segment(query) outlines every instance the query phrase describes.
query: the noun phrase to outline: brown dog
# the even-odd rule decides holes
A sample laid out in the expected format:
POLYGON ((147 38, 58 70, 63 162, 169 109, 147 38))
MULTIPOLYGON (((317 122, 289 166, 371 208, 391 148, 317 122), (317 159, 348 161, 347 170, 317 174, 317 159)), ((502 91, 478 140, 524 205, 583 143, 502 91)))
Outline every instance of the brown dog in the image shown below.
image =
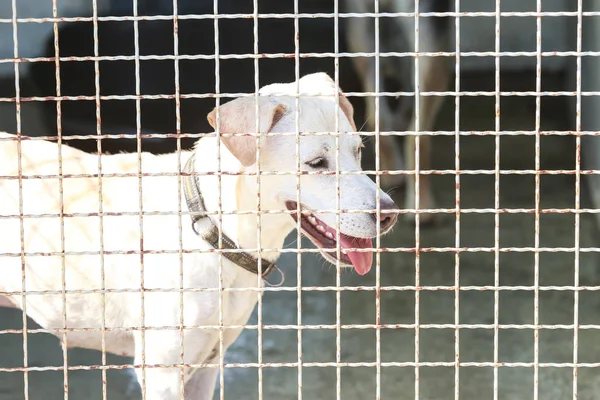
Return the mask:
MULTIPOLYGON (((445 91, 451 74, 448 63, 448 57, 418 56, 418 76, 415 72, 415 58, 408 56, 380 56, 379 61, 379 92, 415 91, 415 84, 420 92, 445 91)), ((448 51, 450 36, 449 17, 419 17, 418 49, 415 49, 415 17, 379 17, 379 52, 439 52, 448 51)), ((415 100, 403 96, 396 101, 392 98, 381 97, 379 104, 379 132, 419 131, 432 132, 443 98, 439 96, 420 96, 418 115, 415 111, 415 100), (420 123, 416 127, 417 116, 420 123)), ((375 17, 370 17, 348 18, 347 41, 352 52, 375 53, 375 17)), ((400 146, 395 136, 384 134, 379 139, 380 170, 391 171, 400 171, 405 169, 400 146)), ((354 57, 355 66, 363 82, 363 90, 376 93, 376 57, 354 57)), ((379 13, 414 13, 414 0, 380 0, 379 13)), ((430 209, 435 207, 429 175, 420 175, 419 209, 430 209)), ((419 148, 420 154, 419 170, 431 170, 431 135, 421 135, 419 148)), ((420 12, 447 12, 452 10, 453 0, 420 0, 420 12)), ((416 166, 415 154, 416 150, 415 135, 408 134, 404 154, 406 171, 413 172, 416 166)), ((373 0, 345 0, 347 11, 353 13, 374 13, 373 0)), ((405 196, 405 208, 414 210, 416 203, 415 176, 411 173, 406 181, 405 196)), ((369 98, 367 102, 367 131, 375 131, 376 112, 374 99, 369 98)), ((382 186, 389 188, 403 184, 405 179, 403 174, 388 174, 381 177, 382 186)), ((421 222, 429 222, 434 214, 421 215, 421 222)), ((412 220, 413 214, 405 214, 412 220)))

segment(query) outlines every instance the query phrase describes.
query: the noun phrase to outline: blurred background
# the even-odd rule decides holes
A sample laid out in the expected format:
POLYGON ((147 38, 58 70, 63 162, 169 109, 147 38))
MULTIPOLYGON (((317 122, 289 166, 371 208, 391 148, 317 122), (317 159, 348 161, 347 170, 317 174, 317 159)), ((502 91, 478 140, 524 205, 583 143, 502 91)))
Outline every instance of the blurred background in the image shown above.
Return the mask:
MULTIPOLYGON (((499 291, 498 346, 494 347, 494 328, 381 329, 381 362, 417 362, 449 362, 454 362, 457 339, 460 362, 532 363, 538 350, 539 362, 557 364, 540 367, 538 382, 534 382, 534 367, 499 367, 496 383, 493 367, 461 366, 458 390, 461 399, 491 399, 496 385, 499 399, 531 399, 536 385, 541 399, 570 399, 575 389, 580 399, 596 399, 600 390, 600 331, 586 325, 600 324, 598 213, 581 213, 577 224, 574 213, 545 213, 540 216, 540 246, 548 249, 573 248, 577 237, 582 251, 541 251, 537 264, 533 252, 421 252, 419 259, 419 320, 421 324, 494 324, 495 291, 480 287, 494 285, 496 273, 504 290, 499 291), (532 329, 523 325, 534 323, 534 290, 517 288, 532 286, 538 269, 540 286, 553 287, 539 292, 539 324, 556 327, 532 329), (573 290, 555 288, 577 284, 593 288, 581 291, 576 305, 573 290), (562 364, 575 362, 590 364, 578 369, 575 381, 573 368, 562 364), (434 290, 430 287, 458 285, 464 290, 434 290), (581 329, 573 329, 576 310, 581 329), (421 343, 415 350, 415 334, 421 343)), ((500 169, 518 172, 500 175, 500 208, 535 208, 535 176, 517 171, 535 169, 536 136, 518 134, 536 129, 536 112, 540 112, 539 129, 563 134, 540 136, 540 170, 576 170, 577 95, 542 96, 537 110, 535 96, 500 96, 500 130, 513 132, 500 137, 500 169)), ((52 0, 16 0, 16 34, 11 1, 0 2, 0 131, 17 132, 16 86, 22 98, 56 96, 55 60, 16 63, 15 58, 54 57, 53 22, 23 22, 22 19, 52 17, 52 0)), ((534 215, 526 213, 500 214, 497 234, 494 213, 466 213, 445 215, 436 225, 420 228, 421 248, 534 247, 534 215)), ((600 90, 599 16, 584 16, 578 32, 577 16, 541 16, 542 52, 576 52, 579 33, 585 54, 581 59, 581 131, 600 131, 598 96, 584 94, 600 90)), ((495 170, 496 135, 480 133, 496 129, 496 96, 447 97, 436 123, 436 131, 460 131, 460 170, 495 170)), ((171 152, 177 148, 175 99, 142 100, 141 126, 136 125, 135 100, 102 100, 100 132, 107 135, 159 134, 142 142, 143 151, 171 152)), ((94 65, 92 61, 61 62, 61 95, 93 97, 85 101, 61 101, 61 131, 64 136, 97 134, 94 65)), ((63 399, 63 371, 30 372, 26 390, 21 372, 0 372, 0 400, 17 399, 47 399, 63 399)), ((496 36, 495 16, 461 16, 459 37, 454 40, 455 19, 451 19, 451 52, 459 43, 461 52, 494 52, 496 36)), ((458 81, 461 91, 495 91, 495 58, 491 56, 461 56, 458 79, 453 58, 450 91, 458 81)), ((540 70, 542 91, 572 93, 577 90, 578 66, 576 54, 543 56, 540 70)), ((536 90, 536 55, 500 57, 500 89, 506 93, 536 90)), ((536 52, 536 16, 502 16, 500 26, 501 52, 536 52)), ((302 257, 301 282, 296 282, 297 257, 286 253, 279 264, 288 276, 285 285, 335 286, 336 270, 309 253, 302 257)), ((55 100, 20 102, 20 129, 25 136, 55 136, 58 132, 55 100)), ((576 206, 576 175, 553 173, 540 175, 540 209, 570 209, 576 206)), ((0 368, 23 367, 23 335, 2 333, 2 329, 21 329, 23 315, 15 309, 0 309, 0 368)), ((130 61, 101 61, 99 81, 101 95, 135 95, 135 65, 130 61)), ((266 19, 259 22, 259 53, 294 53, 294 19, 266 19)), ((213 19, 182 20, 179 27, 179 54, 214 54, 213 19)), ((180 60, 180 89, 182 94, 215 92, 214 61, 198 58, 180 60)), ((415 324, 416 291, 398 289, 381 293, 381 320, 383 324, 415 324)), ((141 95, 175 94, 173 59, 140 62, 141 95)), ((334 52, 334 22, 329 18, 300 19, 300 45, 302 53, 334 52)), ((92 22, 59 22, 60 56, 90 56, 94 55, 92 22)), ((455 368, 451 366, 420 367, 420 399, 455 399, 455 368)), ((134 55, 133 22, 99 22, 99 53, 106 55, 134 55)), ((460 175, 461 208, 494 208, 494 174, 460 175)), ((415 252, 381 255, 381 285, 398 287, 416 285, 415 252)), ((140 21, 140 55, 173 55, 173 21, 140 21)), ((376 361, 376 332, 371 329, 343 329, 341 340, 342 362, 376 361)), ((336 292, 308 291, 302 293, 302 324, 336 324, 336 292)), ((375 291, 361 291, 341 293, 341 324, 375 324, 375 291)), ((297 362, 297 330, 263 330, 263 362, 297 362)), ((388 399, 415 398, 415 367, 386 366, 381 369, 381 398, 388 399)), ((336 354, 336 330, 305 329, 302 334, 303 362, 334 362, 336 354)), ((263 301, 263 324, 293 324, 297 323, 296 292, 266 292, 263 301)), ((253 53, 252 20, 220 20, 222 54, 253 53)), ((254 92, 253 60, 221 60, 220 92, 254 92)), ((297 368, 263 368, 263 399, 297 398, 297 368)), ((376 368, 342 368, 342 399, 375 398, 376 368)), ((336 368, 304 367, 302 394, 309 399, 330 399, 336 396, 336 368)), ((63 356, 57 339, 47 334, 29 334, 28 339, 28 366, 63 366, 63 356)), ((228 368, 225 375, 224 398, 258 399, 258 374, 256 368, 228 368)), ((191 97, 181 101, 181 133, 209 133, 205 117, 215 99, 191 97)), ((69 395, 72 399, 102 399, 102 379, 98 370, 68 371, 69 395)), ((108 372, 108 399, 140 398, 134 375, 124 369, 108 372)), ((260 85, 294 80, 294 59, 260 60, 260 85)), ((258 333, 247 329, 227 353, 225 362, 257 362, 258 333)), ((455 169, 455 136, 438 136, 433 139, 433 169, 455 169)), ((434 175, 432 182, 439 208, 452 208, 456 203, 455 175, 434 175)), ((581 181, 581 209, 600 209, 600 177, 591 173, 581 181)), ((600 170, 600 140, 592 134, 581 137, 582 169, 600 170)), ((384 247, 415 247, 415 226, 405 221, 381 242, 384 247)), ((92 0, 57 0, 59 17, 92 17, 92 0)), ((98 16, 132 16, 133 8, 130 0, 97 0, 98 16)), ((346 92, 363 90, 349 58, 340 58, 340 84, 346 92)), ((172 1, 138 0, 138 15, 172 15, 172 1)), ((178 0, 178 14, 213 14, 213 0, 178 0)), ((101 140, 103 152, 136 151, 136 139, 117 136, 101 140)), ((302 58, 300 74, 323 70, 334 74, 333 58, 302 58)), ((75 349, 68 351, 69 365, 98 365, 101 353, 75 349)), ((258 0, 260 13, 294 12, 293 0, 258 0)), ((535 12, 536 0, 499 0, 501 12, 535 12)), ((220 13, 253 13, 251 0, 219 0, 220 13)), ((460 12, 495 12, 495 0, 460 0, 460 12)), ((577 12, 577 0, 542 0, 542 12, 577 12)), ((300 13, 333 12, 332 0, 298 0, 300 13)), ((365 277, 343 274, 342 285, 375 285, 375 271, 365 277)), ((99 150, 96 140, 76 139, 67 142, 90 153, 99 150)), ((358 127, 364 122, 364 100, 353 97, 358 127)), ((585 0, 583 11, 600 12, 600 0, 585 0)), ((345 21, 340 19, 340 52, 348 51, 344 35, 345 21)), ((110 355, 108 363, 128 363, 132 360, 110 355)), ((194 138, 182 139, 182 147, 189 148, 194 138)), ((374 162, 367 153, 365 164, 374 162)), ((256 323, 256 311, 249 324, 256 323)))

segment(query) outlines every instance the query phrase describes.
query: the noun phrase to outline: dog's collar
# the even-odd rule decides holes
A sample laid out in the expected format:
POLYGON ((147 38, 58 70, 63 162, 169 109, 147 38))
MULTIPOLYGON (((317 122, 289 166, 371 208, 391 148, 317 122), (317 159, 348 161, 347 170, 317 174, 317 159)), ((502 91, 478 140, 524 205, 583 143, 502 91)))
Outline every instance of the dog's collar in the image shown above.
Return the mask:
MULTIPOLYGON (((188 208, 192 221, 192 228, 196 234, 209 243, 214 249, 233 250, 240 250, 233 241, 224 233, 222 233, 222 247, 219 246, 219 228, 211 221, 208 227, 200 232, 196 229, 196 225, 201 219, 209 218, 206 212, 202 195, 198 183, 198 177, 194 175, 195 169, 195 154, 194 152, 185 165, 183 171, 183 188, 188 208)), ((283 272, 274 264, 264 259, 261 260, 261 267, 259 270, 259 264, 258 259, 245 252, 231 252, 227 251, 222 253, 223 256, 235 264, 252 273, 259 275, 269 284, 277 287, 283 283, 283 272), (277 270, 281 275, 281 282, 273 284, 265 279, 273 270, 277 270)))

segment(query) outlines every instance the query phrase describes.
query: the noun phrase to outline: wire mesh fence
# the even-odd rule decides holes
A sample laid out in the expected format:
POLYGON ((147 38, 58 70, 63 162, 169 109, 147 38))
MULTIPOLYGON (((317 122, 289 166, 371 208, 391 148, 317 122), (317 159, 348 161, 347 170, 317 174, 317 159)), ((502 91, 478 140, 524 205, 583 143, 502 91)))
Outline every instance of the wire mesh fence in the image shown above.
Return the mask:
POLYGON ((585 62, 599 56, 593 45, 584 45, 584 20, 593 25, 600 13, 579 0, 561 10, 546 11, 541 0, 532 1, 530 10, 511 11, 501 0, 490 2, 488 11, 470 11, 458 0, 204 1, 155 3, 137 0, 120 3, 93 0, 62 13, 61 0, 29 1, 52 11, 44 17, 21 16, 25 0, 11 0, 9 16, 0 15, 0 26, 11 25, 13 54, 0 60, 14 68, 7 85, 0 85, 0 120, 13 121, 12 134, 0 134, 0 308, 0 398, 236 398, 594 399, 597 391, 599 304, 597 209, 582 179, 598 172, 582 166, 582 141, 595 139, 594 125, 585 128, 582 103, 599 95, 592 84, 584 85, 585 62), (500 39, 506 21, 517 18, 535 24, 535 42, 529 51, 507 51, 500 39), (464 25, 477 18, 494 27, 494 49, 463 51, 464 25), (543 44, 544 33, 563 18, 569 21, 572 48, 558 51, 543 44), (37 53, 20 50, 24 27, 36 24, 50 27, 37 53), (491 69, 467 73, 461 63, 476 58, 491 60, 491 69), (532 64, 504 71, 506 59, 531 59, 532 64), (559 73, 544 68, 549 59, 568 59, 559 73))

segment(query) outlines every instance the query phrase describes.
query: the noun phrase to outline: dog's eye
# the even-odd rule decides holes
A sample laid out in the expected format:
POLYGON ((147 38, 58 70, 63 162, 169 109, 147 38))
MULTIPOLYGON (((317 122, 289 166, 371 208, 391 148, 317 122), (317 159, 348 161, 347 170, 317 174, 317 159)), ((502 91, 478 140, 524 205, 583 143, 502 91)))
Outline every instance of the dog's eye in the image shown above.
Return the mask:
POLYGON ((306 163, 309 166, 313 168, 324 169, 326 169, 328 165, 327 166, 327 161, 323 158, 321 157, 319 157, 306 163))

